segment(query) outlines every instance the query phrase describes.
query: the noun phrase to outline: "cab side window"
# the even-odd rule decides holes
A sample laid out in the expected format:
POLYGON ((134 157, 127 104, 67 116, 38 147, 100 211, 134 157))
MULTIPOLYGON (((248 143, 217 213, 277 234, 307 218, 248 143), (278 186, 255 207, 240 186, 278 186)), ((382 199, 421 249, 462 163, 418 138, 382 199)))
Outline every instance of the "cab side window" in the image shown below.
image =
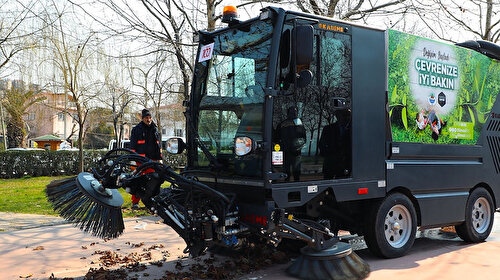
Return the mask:
POLYGON ((289 76, 290 68, 281 69, 280 82, 282 94, 276 98, 273 104, 273 126, 274 130, 273 143, 278 145, 283 157, 282 164, 273 164, 274 171, 286 173, 288 177, 285 181, 304 181, 347 178, 351 176, 352 161, 351 136, 351 38, 349 34, 315 29, 314 52, 314 61, 306 67, 313 73, 313 80, 308 87, 294 89, 293 85, 287 86, 284 77, 289 76))

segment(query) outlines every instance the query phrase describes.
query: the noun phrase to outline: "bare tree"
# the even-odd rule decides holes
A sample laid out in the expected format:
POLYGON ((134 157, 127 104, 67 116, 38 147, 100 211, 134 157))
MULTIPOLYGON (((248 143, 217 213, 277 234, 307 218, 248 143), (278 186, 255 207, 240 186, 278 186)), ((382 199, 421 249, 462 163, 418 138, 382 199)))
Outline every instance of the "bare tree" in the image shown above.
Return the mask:
POLYGON ((419 18, 425 26, 432 34, 440 39, 453 42, 465 39, 460 36, 470 36, 466 34, 471 34, 477 38, 497 43, 500 38, 500 2, 491 0, 431 0, 427 1, 419 0, 412 0, 412 10, 419 18), (460 32, 449 32, 452 30, 457 30, 460 32))
POLYGON ((171 96, 171 88, 168 84, 172 83, 173 74, 169 70, 167 57, 161 55, 161 53, 156 53, 159 55, 155 57, 152 65, 142 68, 137 66, 130 68, 130 77, 132 81, 132 85, 140 89, 140 92, 143 96, 141 104, 144 108, 152 108, 153 110, 155 123, 156 123, 160 132, 162 131, 162 127, 161 108, 163 104, 164 106, 171 96))
POLYGON ((95 93, 92 93, 92 87, 96 85, 85 77, 86 71, 90 71, 90 61, 92 57, 92 48, 91 43, 95 36, 93 32, 80 36, 67 32, 68 17, 63 16, 68 12, 64 7, 60 8, 54 1, 52 5, 48 8, 52 8, 54 12, 47 10, 46 15, 48 17, 57 16, 57 24, 52 27, 50 36, 48 39, 51 43, 50 48, 53 50, 54 58, 53 62, 56 66, 62 81, 62 87, 66 93, 70 95, 76 109, 76 115, 73 117, 78 124, 79 171, 83 172, 83 144, 85 136, 85 125, 90 106, 90 102, 95 93))
POLYGON ((407 8, 404 4, 405 0, 388 0, 383 1, 377 0, 373 1, 358 0, 354 1, 348 0, 296 0, 296 6, 303 12, 330 17, 334 17, 345 20, 365 20, 368 16, 377 14, 380 15, 393 15, 397 13, 405 12, 407 8))
POLYGON ((101 63, 100 72, 103 77, 103 92, 97 98, 105 107, 111 111, 110 118, 112 119, 114 135, 116 142, 116 147, 120 147, 124 136, 124 127, 127 122, 126 115, 135 98, 130 89, 130 86, 126 86, 129 73, 129 68, 130 60, 121 58, 117 59, 111 56, 107 55, 103 51, 100 55, 104 63, 101 63))
POLYGON ((197 30, 196 25, 192 20, 187 9, 181 1, 177 0, 138 0, 139 4, 130 5, 126 0, 97 0, 96 3, 100 3, 104 7, 113 12, 117 19, 113 24, 107 21, 105 22, 93 15, 88 6, 78 4, 73 1, 69 1, 79 7, 89 16, 113 33, 118 36, 133 38, 136 43, 138 38, 141 38, 148 47, 143 48, 132 55, 137 56, 145 56, 157 52, 166 53, 172 55, 177 63, 177 69, 181 76, 181 80, 184 85, 184 95, 186 99, 188 98, 191 75, 193 68, 190 55, 190 50, 194 46, 191 42, 191 35, 197 30))
POLYGON ((125 116, 131 104, 134 99, 133 96, 129 90, 119 85, 108 80, 106 83, 106 96, 98 99, 108 106, 107 107, 111 109, 111 115, 115 137, 117 145, 116 147, 120 147, 122 139, 123 139, 124 127, 127 122, 125 116))
MULTIPOLYGON (((29 28, 31 21, 36 19, 37 15, 32 11, 40 4, 38 0, 24 1, 0 0, 0 70, 4 70, 13 59, 17 55, 23 51, 29 49, 36 47, 36 36, 46 25, 42 24, 37 28, 29 28)), ((6 135, 4 120, 4 115, 3 108, 0 108, 0 120, 2 128, 2 135, 6 135)), ((4 136, 4 148, 7 148, 7 143, 4 136)))
POLYGON ((18 1, 0 0, 0 69, 4 68, 12 59, 17 54, 26 49, 32 48, 37 44, 32 35, 39 33, 38 32, 45 27, 43 25, 36 29, 29 29, 25 27, 26 23, 36 17, 33 13, 33 9, 39 2, 35 0, 27 2, 25 1, 18 1))

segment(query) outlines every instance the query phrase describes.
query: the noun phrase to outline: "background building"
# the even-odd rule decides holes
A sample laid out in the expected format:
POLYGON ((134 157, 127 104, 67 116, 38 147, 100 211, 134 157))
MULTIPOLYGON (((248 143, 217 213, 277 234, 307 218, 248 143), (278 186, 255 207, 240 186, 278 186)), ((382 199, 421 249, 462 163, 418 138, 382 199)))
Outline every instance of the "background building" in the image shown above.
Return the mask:
POLYGON ((78 138, 78 125, 76 119, 76 108, 72 100, 71 95, 62 93, 55 93, 48 91, 43 91, 38 94, 46 98, 45 100, 39 103, 35 104, 28 108, 27 113, 24 118, 26 122, 27 126, 28 139, 36 138, 45 135, 54 135, 62 139, 74 141, 78 138))

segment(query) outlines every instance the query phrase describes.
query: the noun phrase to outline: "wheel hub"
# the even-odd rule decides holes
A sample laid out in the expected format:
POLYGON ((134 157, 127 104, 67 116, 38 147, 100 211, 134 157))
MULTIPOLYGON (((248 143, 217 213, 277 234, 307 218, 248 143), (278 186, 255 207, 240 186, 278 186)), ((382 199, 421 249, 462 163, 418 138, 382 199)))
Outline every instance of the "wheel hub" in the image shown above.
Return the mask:
POLYGON ((472 222, 474 230, 479 233, 483 233, 487 231, 490 223, 491 215, 491 211, 489 203, 487 199, 483 197, 479 197, 474 203, 474 205, 472 211, 472 222))
POLYGON ((408 209, 403 205, 399 204, 392 207, 388 212, 386 216, 384 225, 385 233, 386 240, 392 247, 399 248, 403 247, 409 240, 412 227, 412 221, 411 216, 408 209))
POLYGON ((397 230, 401 229, 401 226, 398 222, 394 222, 392 225, 392 229, 395 231, 399 231, 397 230))

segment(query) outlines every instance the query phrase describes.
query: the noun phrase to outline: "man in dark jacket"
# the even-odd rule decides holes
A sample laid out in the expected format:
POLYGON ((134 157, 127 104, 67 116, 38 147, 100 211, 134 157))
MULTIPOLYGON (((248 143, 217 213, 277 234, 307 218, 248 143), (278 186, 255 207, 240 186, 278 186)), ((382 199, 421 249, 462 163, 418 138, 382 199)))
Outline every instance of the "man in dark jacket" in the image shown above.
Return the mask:
MULTIPOLYGON (((131 149, 141 155, 153 160, 157 161, 161 160, 161 136, 156 125, 152 120, 152 117, 150 111, 146 109, 142 109, 142 121, 135 126, 132 130, 130 139, 131 149)), ((138 204, 141 199, 132 194, 132 208, 138 208, 138 204)))
POLYGON ((301 169, 301 150, 306 143, 306 131, 298 115, 298 109, 296 106, 288 107, 287 114, 287 119, 279 124, 276 130, 277 141, 276 142, 280 144, 284 153, 284 171, 287 175, 286 181, 289 181, 293 174, 294 181, 300 181, 301 169))
POLYGON ((350 123, 351 119, 351 115, 350 110, 346 109, 336 111, 335 115, 337 119, 337 121, 324 127, 319 142, 320 153, 324 158, 323 167, 324 179, 346 178, 350 175, 352 162, 351 159, 351 127, 350 123))

